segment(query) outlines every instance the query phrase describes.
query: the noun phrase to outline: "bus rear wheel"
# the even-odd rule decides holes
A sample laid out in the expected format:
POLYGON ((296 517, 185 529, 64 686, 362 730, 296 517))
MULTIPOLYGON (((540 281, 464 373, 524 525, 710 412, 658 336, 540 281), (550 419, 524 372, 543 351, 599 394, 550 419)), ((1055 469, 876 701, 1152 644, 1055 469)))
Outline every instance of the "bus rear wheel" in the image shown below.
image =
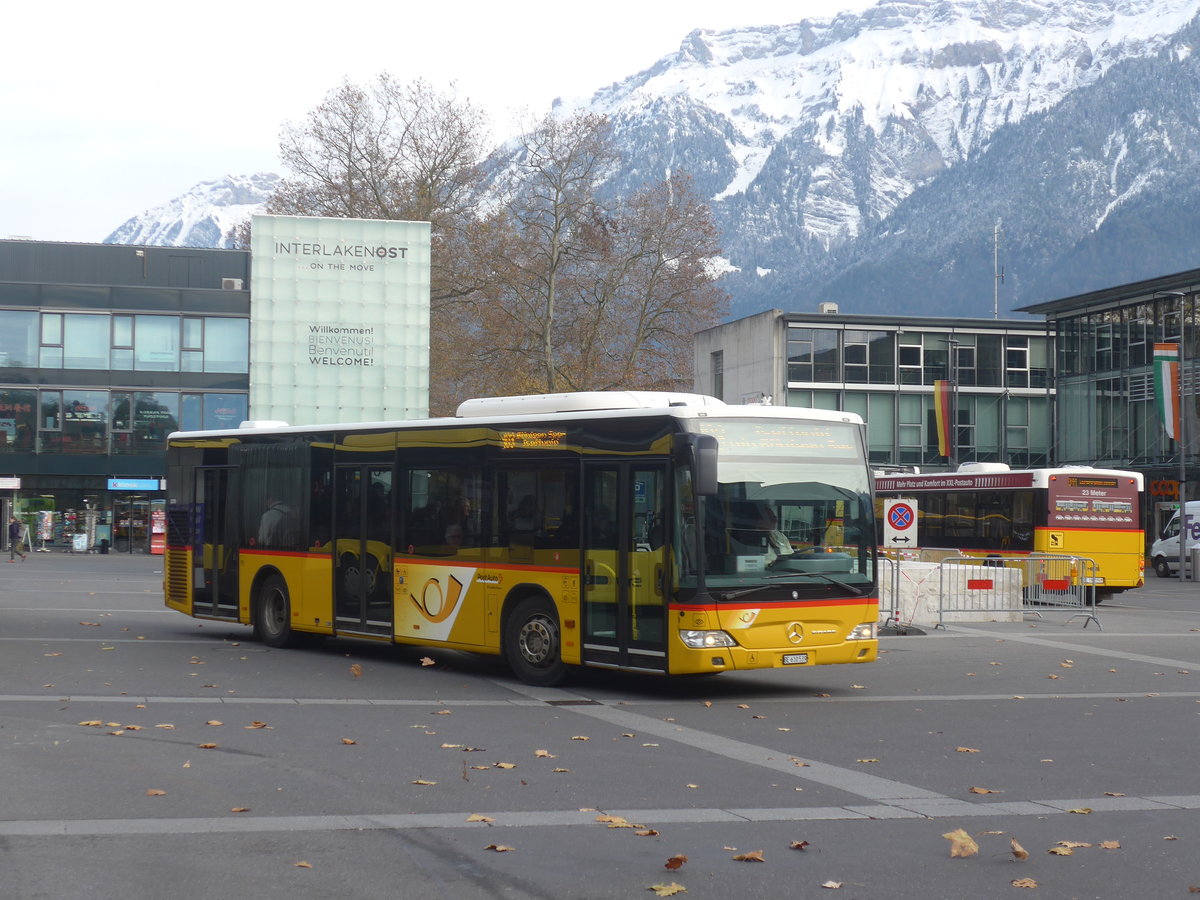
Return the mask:
POLYGON ((524 682, 536 686, 551 686, 559 683, 566 677, 566 667, 561 658, 561 633, 556 613, 552 605, 545 598, 532 597, 519 601, 507 618, 504 631, 504 655, 513 673, 524 682))
POLYGON ((290 598, 285 579, 279 575, 272 575, 264 581, 257 594, 254 622, 255 636, 263 643, 270 647, 284 648, 295 645, 295 637, 290 624, 291 617, 290 598))

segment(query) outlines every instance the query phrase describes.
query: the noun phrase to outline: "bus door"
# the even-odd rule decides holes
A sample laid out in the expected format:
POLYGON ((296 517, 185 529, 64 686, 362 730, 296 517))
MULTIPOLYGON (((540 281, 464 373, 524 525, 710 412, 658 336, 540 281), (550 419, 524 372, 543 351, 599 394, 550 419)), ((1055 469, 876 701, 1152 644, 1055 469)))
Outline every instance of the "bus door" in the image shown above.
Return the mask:
POLYGON ((392 496, 393 474, 391 466, 357 465, 340 465, 335 468, 334 601, 336 631, 391 635, 393 619, 392 595, 392 496))
POLYGON ((585 663, 659 671, 666 671, 666 538, 664 531, 666 468, 660 464, 616 463, 585 463, 582 550, 583 578, 582 623, 584 636, 582 657, 585 663))
POLYGON ((238 617, 238 547, 236 505, 230 499, 239 495, 237 471, 227 466, 195 469, 195 529, 192 552, 193 578, 192 591, 193 615, 201 615, 234 618, 238 617))

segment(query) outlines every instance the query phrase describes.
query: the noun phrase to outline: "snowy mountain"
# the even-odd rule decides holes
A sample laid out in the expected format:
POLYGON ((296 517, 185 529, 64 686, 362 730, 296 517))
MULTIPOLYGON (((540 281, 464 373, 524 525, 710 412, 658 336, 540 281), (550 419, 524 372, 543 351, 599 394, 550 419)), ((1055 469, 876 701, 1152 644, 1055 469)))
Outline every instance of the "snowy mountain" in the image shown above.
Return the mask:
POLYGON ((270 173, 258 173, 250 176, 227 176, 220 180, 201 183, 182 195, 161 206, 129 219, 104 239, 103 243, 229 248, 233 247, 233 230, 244 220, 259 211, 276 187, 281 176, 270 173))
MULTIPOLYGON (((624 189, 646 176, 681 169, 694 173, 701 192, 711 197, 724 234, 725 256, 740 270, 728 279, 736 315, 771 307, 812 311, 821 300, 839 301, 843 311, 936 314, 952 309, 985 316, 992 308, 994 228, 1003 221, 1001 261, 1009 275, 1000 299, 1004 310, 1118 281, 1139 267, 1123 257, 1119 235, 1106 242, 1117 255, 1046 284, 1061 259, 1047 257, 1047 245, 1065 258, 1114 223, 1109 218, 1174 174, 1190 177, 1193 115, 1200 82, 1192 68, 1198 0, 1076 0, 1070 4, 1029 0, 945 0, 923 3, 885 1, 860 14, 782 26, 689 34, 677 52, 645 71, 593 94, 586 107, 612 116, 625 158, 624 189), (1183 105, 1175 115, 1146 94, 1172 92, 1183 105), (1137 150, 1148 139, 1159 152, 1137 150)), ((1142 247, 1140 261, 1148 276, 1173 270, 1142 247)))
MULTIPOLYGON (((581 108, 610 115, 624 163, 609 187, 627 191, 669 171, 688 171, 711 202, 721 227, 735 317, 773 306, 792 311, 814 310, 821 300, 838 301, 843 312, 991 315, 993 298, 993 235, 1001 223, 1000 260, 1007 274, 999 299, 1002 314, 1031 303, 1200 265, 1193 249, 1200 235, 1200 127, 1199 0, 883 0, 865 12, 781 26, 691 32, 674 54, 560 112, 581 108)), ((191 221, 212 216, 198 203, 129 221, 110 240, 158 242, 196 240, 191 221)), ((214 217, 206 231, 222 240, 228 230, 214 217)), ((502 149, 491 161, 499 169, 512 162, 502 149)))

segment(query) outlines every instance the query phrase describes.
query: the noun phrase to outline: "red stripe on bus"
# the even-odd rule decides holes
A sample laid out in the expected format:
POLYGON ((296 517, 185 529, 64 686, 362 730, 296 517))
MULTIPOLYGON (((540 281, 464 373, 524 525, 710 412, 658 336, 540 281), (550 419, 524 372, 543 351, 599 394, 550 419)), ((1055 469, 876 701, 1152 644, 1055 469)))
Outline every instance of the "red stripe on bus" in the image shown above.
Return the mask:
POLYGON ((704 605, 671 603, 668 608, 673 611, 696 612, 738 609, 756 609, 786 607, 801 607, 806 609, 816 606, 862 606, 878 604, 878 598, 860 599, 830 599, 796 600, 790 599, 780 601, 738 602, 723 601, 704 605))

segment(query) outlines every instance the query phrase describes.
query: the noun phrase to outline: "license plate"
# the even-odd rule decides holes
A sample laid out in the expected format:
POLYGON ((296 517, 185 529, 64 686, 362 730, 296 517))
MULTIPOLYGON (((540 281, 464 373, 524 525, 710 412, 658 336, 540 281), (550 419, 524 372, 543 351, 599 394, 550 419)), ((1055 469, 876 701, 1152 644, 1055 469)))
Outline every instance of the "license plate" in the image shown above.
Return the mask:
POLYGON ((783 665, 791 665, 806 664, 808 661, 808 653, 788 653, 783 655, 782 660, 783 665))

